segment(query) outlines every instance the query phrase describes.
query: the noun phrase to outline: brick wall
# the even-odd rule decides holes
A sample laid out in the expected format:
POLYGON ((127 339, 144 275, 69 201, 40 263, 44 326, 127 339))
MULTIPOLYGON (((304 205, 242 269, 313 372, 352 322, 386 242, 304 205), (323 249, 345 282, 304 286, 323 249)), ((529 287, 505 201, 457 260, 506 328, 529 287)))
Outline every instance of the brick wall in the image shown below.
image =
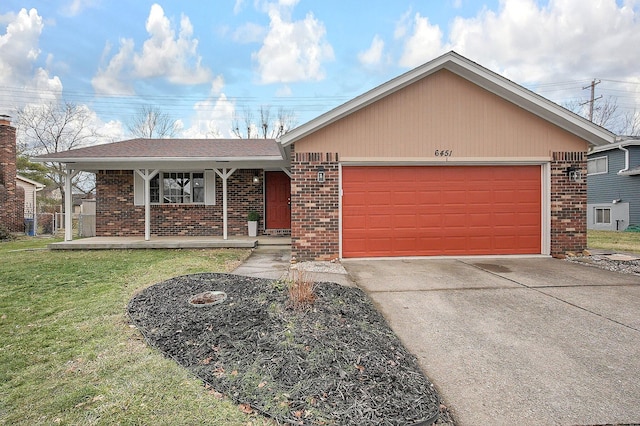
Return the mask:
POLYGON ((24 189, 16 185, 16 129, 7 121, 3 119, 0 122, 0 223, 10 232, 24 232, 24 199, 25 196, 24 189))
MULTIPOLYGON (((96 174, 96 236, 144 236, 144 206, 134 206, 134 184, 133 171, 125 170, 121 171, 101 171, 96 174)), ((211 206, 182 204, 151 205, 151 234, 155 236, 223 236, 222 179, 216 177, 216 204, 211 206)), ((262 174, 260 170, 238 170, 228 179, 228 236, 243 236, 248 234, 247 225, 247 215, 250 210, 256 210, 264 217, 263 198, 263 178, 258 185, 253 183, 253 176, 262 174)), ((262 231, 263 223, 261 218, 258 229, 262 231)))
POLYGON ((578 253, 587 248, 587 225, 586 214, 587 210, 586 152, 554 152, 551 165, 551 255, 555 257, 562 257, 568 252, 578 253), (568 167, 575 167, 581 174, 577 182, 570 179, 567 173, 568 167))
POLYGON ((339 257, 339 169, 337 153, 295 153, 292 157, 292 185, 291 189, 292 221, 291 235, 292 239, 292 257, 298 261, 317 260, 331 260, 339 257), (325 178, 325 183, 318 182, 318 171, 320 167, 324 168, 325 178))

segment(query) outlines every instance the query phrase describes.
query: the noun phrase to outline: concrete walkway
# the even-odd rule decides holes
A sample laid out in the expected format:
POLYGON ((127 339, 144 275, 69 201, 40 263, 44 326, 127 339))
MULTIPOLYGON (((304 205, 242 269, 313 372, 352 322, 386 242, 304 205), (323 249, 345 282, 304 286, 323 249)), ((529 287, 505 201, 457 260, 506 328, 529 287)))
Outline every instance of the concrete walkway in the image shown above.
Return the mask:
POLYGON ((343 285, 350 286, 354 285, 343 266, 338 262, 303 262, 295 264, 291 264, 291 252, 289 247, 279 246, 259 245, 252 253, 239 267, 232 271, 234 274, 271 279, 295 279, 299 273, 303 273, 306 278, 315 282, 334 282, 343 285))
POLYGON ((274 280, 287 278, 289 271, 291 256, 291 252, 288 247, 270 246, 258 246, 242 264, 231 273, 260 278, 274 279, 274 280))

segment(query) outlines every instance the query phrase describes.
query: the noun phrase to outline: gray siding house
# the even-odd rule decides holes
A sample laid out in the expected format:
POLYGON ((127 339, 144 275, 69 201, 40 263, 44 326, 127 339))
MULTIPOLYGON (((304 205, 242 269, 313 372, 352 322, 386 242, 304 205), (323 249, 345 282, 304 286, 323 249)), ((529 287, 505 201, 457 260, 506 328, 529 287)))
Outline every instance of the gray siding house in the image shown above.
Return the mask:
POLYGON ((588 185, 587 194, 588 203, 587 208, 587 223, 588 229, 606 230, 624 230, 631 225, 640 226, 640 139, 626 139, 606 146, 595 147, 588 153, 587 178, 588 185))

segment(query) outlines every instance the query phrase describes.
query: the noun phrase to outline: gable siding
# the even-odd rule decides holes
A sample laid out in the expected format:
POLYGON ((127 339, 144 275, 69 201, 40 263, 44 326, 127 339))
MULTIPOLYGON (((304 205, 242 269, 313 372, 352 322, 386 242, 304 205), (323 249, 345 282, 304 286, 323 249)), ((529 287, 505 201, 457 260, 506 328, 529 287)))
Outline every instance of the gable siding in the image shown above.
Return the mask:
MULTIPOLYGON (((622 150, 616 149, 608 151, 590 154, 588 158, 595 158, 606 156, 608 161, 608 173, 588 176, 588 190, 587 195, 589 204, 610 204, 615 199, 620 199, 624 202, 629 202, 629 225, 640 225, 640 176, 621 176, 616 173, 625 167, 625 155, 622 150)), ((630 169, 640 164, 640 147, 628 147, 630 154, 630 169)))
POLYGON ((343 160, 348 161, 354 158, 385 159, 443 159, 434 155, 435 150, 452 150, 454 159, 501 158, 550 158, 551 152, 586 152, 587 142, 449 71, 441 70, 375 102, 323 128, 296 142, 296 151, 301 152, 338 152, 343 160))

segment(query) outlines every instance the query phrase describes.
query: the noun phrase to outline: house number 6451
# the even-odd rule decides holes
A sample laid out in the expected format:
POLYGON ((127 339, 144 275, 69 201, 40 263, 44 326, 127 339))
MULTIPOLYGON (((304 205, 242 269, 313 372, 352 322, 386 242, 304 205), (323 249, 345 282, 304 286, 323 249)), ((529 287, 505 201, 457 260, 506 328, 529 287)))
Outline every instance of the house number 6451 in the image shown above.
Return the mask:
POLYGON ((435 156, 438 157, 448 157, 453 155, 453 151, 451 150, 440 150, 436 149, 435 152, 435 156))

